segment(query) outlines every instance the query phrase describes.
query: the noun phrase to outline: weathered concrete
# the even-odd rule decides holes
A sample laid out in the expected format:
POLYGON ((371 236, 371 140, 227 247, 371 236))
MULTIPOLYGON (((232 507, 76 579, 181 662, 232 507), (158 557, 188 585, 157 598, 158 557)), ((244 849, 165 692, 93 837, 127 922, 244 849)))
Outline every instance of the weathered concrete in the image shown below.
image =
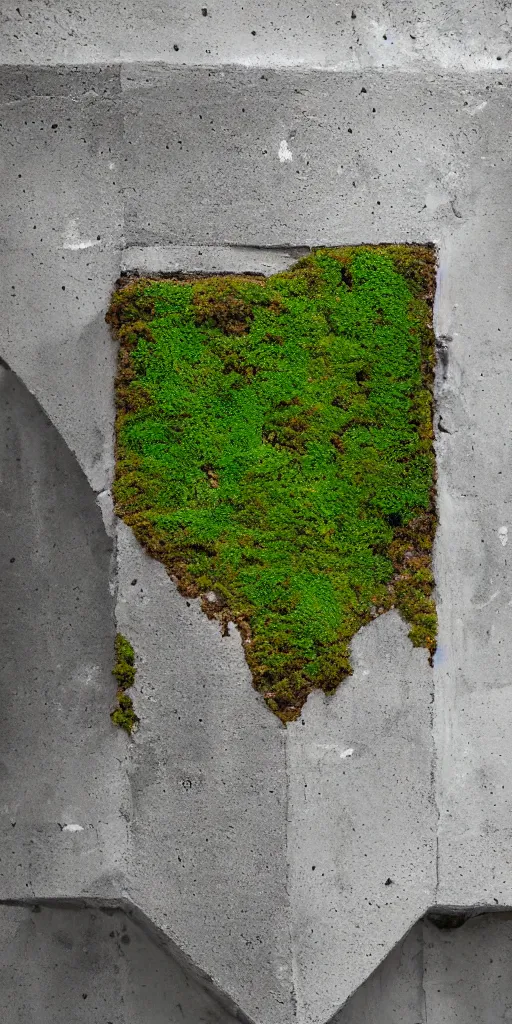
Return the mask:
POLYGON ((112 600, 109 590, 112 552, 94 496, 78 464, 33 399, 10 371, 0 368, 0 638, 2 653, 0 684, 2 714, 0 832, 0 897, 18 899, 85 895, 107 897, 119 895, 127 851, 127 832, 123 813, 126 791, 122 766, 127 752, 121 735, 112 728, 108 717, 115 690, 111 674, 114 627, 112 600))
POLYGON ((298 259, 310 251, 308 247, 281 248, 261 248, 248 246, 157 245, 153 246, 127 246, 121 253, 121 273, 130 273, 137 272, 143 274, 176 273, 182 271, 201 274, 230 273, 256 273, 270 275, 287 269, 298 259))
POLYGON ((96 491, 106 487, 111 475, 113 414, 112 389, 114 350, 103 318, 109 295, 118 273, 122 210, 117 176, 120 132, 119 113, 116 97, 120 90, 118 69, 23 72, 13 69, 0 69, 0 94, 2 98, 2 186, 0 190, 1 255, 0 276, 2 315, 1 354, 43 405, 83 468, 96 491))
POLYGON ((425 1020, 429 1024, 495 1024, 499 1021, 507 1022, 512 1019, 512 922, 510 914, 493 914, 475 918, 455 930, 441 931, 427 922, 423 925, 424 964, 425 1020))
POLYGON ((425 651, 412 649, 405 624, 394 611, 359 632, 353 644, 354 673, 330 699, 317 692, 310 697, 301 719, 287 728, 289 780, 289 833, 290 890, 297 1012, 300 1020, 320 1022, 330 1018, 435 900, 436 876, 436 811, 433 794, 431 717, 432 677, 425 651))
POLYGON ((130 637, 137 653, 137 681, 134 702, 142 723, 134 741, 129 774, 132 796, 130 898, 254 1020, 284 1021, 292 1017, 292 995, 286 841, 287 781, 285 763, 285 730, 253 688, 237 631, 223 639, 217 623, 207 620, 196 601, 185 601, 176 591, 162 566, 145 555, 129 529, 121 523, 118 530, 119 585, 117 611, 118 627, 130 637))
MULTIPOLYGON (((110 289, 120 267, 151 265, 158 245, 168 266, 258 269, 258 245, 266 272, 292 258, 282 247, 365 241, 434 240, 440 247, 441 270, 435 318, 442 356, 438 402, 439 503, 441 524, 435 557, 442 639, 433 674, 392 615, 356 639, 359 669, 329 705, 314 695, 299 722, 285 733, 252 690, 236 635, 222 640, 212 624, 175 594, 164 573, 121 534, 117 618, 136 646, 139 672, 136 702, 143 724, 132 742, 110 726, 112 621, 107 589, 107 548, 98 567, 83 547, 92 519, 104 545, 108 545, 91 495, 73 460, 67 489, 51 484, 63 459, 42 450, 44 432, 21 410, 23 455, 44 498, 28 506, 29 492, 7 463, 16 559, 27 557, 27 530, 34 539, 27 573, 46 573, 64 589, 45 609, 29 594, 20 630, 9 630, 9 654, 1 685, 9 700, 7 766, 27 802, 25 831, 9 825, 4 896, 97 894, 133 900, 256 1022, 324 1021, 431 904, 512 906, 510 850, 509 672, 512 653, 507 556, 509 494, 510 318, 510 173, 507 162, 511 81, 507 74, 445 72, 433 63, 414 74, 369 68, 348 72, 132 67, 29 70, 4 73, 5 170, 3 183, 3 355, 44 407, 98 491, 109 486, 112 463, 112 386, 114 350, 102 322, 110 289), (15 693, 33 694, 36 662, 48 659, 47 647, 25 644, 29 629, 43 635, 52 636, 53 674, 45 692, 59 691, 63 712, 37 704, 28 720, 15 693), (68 728, 78 703, 70 669, 85 678, 69 652, 85 650, 88 664, 102 664, 88 731, 68 728), (51 832, 63 811, 93 825, 86 859, 74 856, 82 833, 51 832), (91 589, 58 648, 59 615, 73 600, 77 580, 91 589), (440 826, 434 843, 431 774, 435 779, 440 826), (46 535, 50 570, 41 569, 36 552, 46 535), (57 790, 49 794, 45 772, 58 768, 57 790), (123 864, 128 818, 132 844, 126 873, 123 864), (352 748, 353 756, 330 763, 332 750, 352 748), (427 722, 435 711, 435 757, 427 722), (125 798, 124 766, 129 771, 130 801, 125 798), (304 781, 318 797, 304 801, 304 781), (283 139, 292 158, 278 158, 283 139), (318 744, 331 744, 322 761, 318 744)), ((487 66, 496 38, 491 8, 487 35, 472 48, 472 70, 487 66)), ((91 47, 103 33, 99 11, 95 29, 84 12, 91 47)), ((473 8, 459 33, 473 32, 483 9, 473 8)), ((446 51, 460 69, 453 37, 446 51)), ((31 400, 20 388, 20 410, 31 400)))
POLYGON ((440 812, 439 851, 439 902, 450 905, 512 905, 512 781, 509 746, 512 723, 511 681, 510 677, 512 612, 508 536, 511 526, 511 472, 510 421, 512 398, 510 367, 511 292, 510 211, 511 172, 498 149, 492 157, 486 149, 473 173, 473 200, 456 239, 446 246, 438 309, 440 332, 446 336, 447 371, 439 392, 444 428, 451 432, 439 434, 438 454, 441 522, 437 548, 436 571, 440 604, 440 647, 436 660, 436 738, 439 752, 438 797, 440 812))
POLYGON ((233 1018, 165 952, 157 947, 137 924, 119 910, 39 907, 35 910, 23 907, 0 907, 0 1014, 2 1021, 19 1024, 149 1024, 230 1024, 233 1018))
MULTIPOLYGON (((138 924, 120 910, 94 908, 4 907, 0 907, 0 1009, 2 1020, 30 1024, 84 1024, 92 1019, 115 1024, 228 1024, 235 1019, 212 998, 211 994, 150 938, 138 924)), ((509 914, 489 914, 474 918, 456 929, 441 930, 429 921, 418 922, 335 1017, 332 1024, 495 1024, 512 1017, 512 922, 509 914)))
POLYGON ((334 1019, 333 1024, 451 1024, 494 1024, 512 1019, 512 922, 510 914, 498 913, 478 916, 459 926, 440 929, 428 920, 418 923, 334 1019))
POLYGON ((507 4, 498 0, 474 0, 469 6, 460 0, 441 3, 437 0, 349 0, 323 0, 322 4, 307 0, 259 0, 251 5, 241 0, 203 0, 206 17, 202 14, 203 2, 182 4, 173 0, 145 5, 143 17, 137 0, 110 0, 107 5, 98 0, 87 0, 77 9, 62 0, 4 0, 0 57, 5 63, 71 63, 150 60, 195 65, 315 66, 354 70, 361 67, 462 68, 469 71, 510 66, 512 16, 507 4))
MULTIPOLYGON (((425 1012, 424 974, 423 923, 419 922, 390 953, 378 968, 358 990, 341 1012, 333 1018, 332 1024, 410 1024, 428 1024, 425 1012)), ((429 1024, 446 1024, 442 1015, 438 1020, 429 1018, 429 1024)))
POLYGON ((500 76, 438 75, 429 79, 419 75, 368 71, 346 74, 270 71, 264 73, 240 69, 207 71, 137 66, 123 71, 125 113, 123 151, 125 203, 125 238, 128 245, 231 243, 246 246, 338 244, 360 241, 437 241, 457 227, 471 200, 472 178, 490 131, 495 149, 500 141, 493 128, 499 116, 506 117, 508 96, 500 76), (492 120, 479 109, 481 104, 492 105, 492 120), (292 159, 278 156, 283 140, 292 159))

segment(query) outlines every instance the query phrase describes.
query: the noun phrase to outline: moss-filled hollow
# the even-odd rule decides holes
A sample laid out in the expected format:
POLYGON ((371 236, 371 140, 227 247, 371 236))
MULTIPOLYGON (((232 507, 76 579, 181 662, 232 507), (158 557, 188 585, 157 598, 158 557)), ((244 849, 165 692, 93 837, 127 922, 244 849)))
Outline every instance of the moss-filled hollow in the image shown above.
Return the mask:
POLYGON ((118 706, 111 712, 111 721, 122 728, 130 734, 139 723, 139 719, 134 710, 132 699, 126 691, 134 684, 136 672, 134 650, 128 639, 118 632, 115 639, 115 663, 112 672, 116 679, 118 685, 116 697, 118 706))
POLYGON ((107 316, 119 341, 117 385, 115 508, 149 553, 163 563, 183 594, 202 598, 203 610, 226 628, 230 620, 238 624, 255 686, 283 722, 296 718, 310 691, 319 687, 330 694, 350 671, 350 640, 361 626, 395 605, 409 624, 412 643, 435 651, 436 624, 431 556, 436 520, 432 414, 435 349, 432 320, 436 259, 433 247, 407 245, 318 249, 286 271, 270 277, 137 278, 119 283, 107 316))

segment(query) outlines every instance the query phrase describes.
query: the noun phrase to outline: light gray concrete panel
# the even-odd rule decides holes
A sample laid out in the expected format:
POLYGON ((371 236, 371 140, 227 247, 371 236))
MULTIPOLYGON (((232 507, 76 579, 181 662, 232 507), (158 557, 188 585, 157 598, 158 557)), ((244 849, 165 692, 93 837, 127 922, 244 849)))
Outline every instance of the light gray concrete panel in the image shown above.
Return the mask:
MULTIPOLYGON (((441 904, 512 904, 510 850, 509 698, 510 626, 508 554, 510 385, 508 342, 510 327, 510 179, 507 144, 510 122, 510 84, 506 75, 358 74, 126 68, 122 71, 122 112, 118 70, 15 72, 5 79, 5 203, 5 245, 2 353, 36 394, 98 490, 107 484, 111 463, 113 349, 102 321, 117 270, 122 221, 118 192, 123 186, 128 246, 163 245, 199 252, 203 243, 240 246, 240 260, 256 261, 253 246, 432 239, 440 244, 441 266, 436 322, 449 363, 438 397, 439 504, 441 517, 436 570, 442 639, 436 662, 436 726, 441 904)), ((412 846, 393 849, 403 870, 403 902, 392 897, 364 912, 361 879, 377 879, 378 858, 366 876, 347 840, 322 767, 306 764, 323 797, 313 813, 292 799, 287 855, 283 731, 253 693, 236 637, 221 640, 195 607, 175 598, 161 568, 147 569, 148 618, 126 596, 146 561, 135 549, 127 557, 118 618, 139 651, 141 730, 132 743, 116 732, 119 758, 131 751, 134 795, 133 897, 235 1000, 269 1020, 288 1019, 293 978, 303 1017, 320 1018, 354 982, 366 948, 384 956, 402 920, 404 928, 429 904, 406 911, 423 885, 425 862, 411 857, 420 822, 405 816, 412 846), (306 875, 314 828, 341 865, 342 900, 333 877, 326 889, 310 886, 306 875), (230 696, 220 705, 218 688, 208 691, 207 734, 198 731, 203 685, 226 678, 230 696), (327 948, 334 907, 350 931, 327 948), (293 917, 288 916, 286 861, 293 851, 293 917), (359 947, 350 940, 356 907, 364 924, 359 947), (294 959, 286 931, 292 922, 294 959), (198 846, 198 829, 204 828, 205 847, 198 846), (313 938, 301 926, 313 919, 313 938)), ((49 859, 45 840, 32 844, 30 885, 88 885, 101 869, 94 848, 85 865, 73 854, 73 869, 61 871, 60 842, 78 843, 79 834, 62 835, 49 859)), ((317 695, 304 712, 311 743, 345 739, 344 689, 338 695, 341 718, 330 721, 317 695)), ((60 806, 46 806, 44 765, 58 760, 36 723, 17 720, 17 730, 32 729, 40 773, 33 801, 57 818, 60 806)), ((382 705, 378 685, 366 703, 359 686, 347 723, 386 722, 395 704, 382 705)), ((101 820, 118 829, 115 766, 112 793, 82 789, 80 799, 102 801, 101 820)), ((351 811, 362 818, 381 780, 370 752, 360 781, 366 804, 351 811)), ((397 808, 383 796, 378 835, 395 836, 397 808)), ((300 741, 287 740, 299 767, 287 766, 296 793, 304 773, 300 741)), ((424 677, 420 668, 411 687, 421 720, 424 677)), ((432 755, 420 762, 411 754, 412 794, 432 755)), ((408 769, 397 780, 402 808, 407 803, 408 769)), ((400 763, 412 735, 410 719, 405 714, 400 763)), ((425 812, 418 835, 430 843, 430 819, 425 812)), ((64 748, 63 791, 73 777, 64 748)), ((110 780, 110 762, 98 768, 98 778, 110 780)), ((98 730, 110 728, 106 701, 98 730)), ((46 467, 35 440, 27 444, 46 467)))
POLYGON ((76 461, 31 396, 12 373, 0 368, 0 624, 2 659, 0 674, 2 721, 0 748, 0 898, 118 894, 125 865, 127 837, 121 810, 125 796, 123 739, 108 719, 116 688, 111 675, 114 631, 112 600, 109 590, 112 551, 93 494, 76 461))
POLYGON ((426 1020, 431 1024, 493 1024, 512 1021, 512 918, 510 914, 488 914, 468 921, 461 928, 440 930, 428 922, 424 923, 424 981, 426 1012, 426 1020))
MULTIPOLYGON (((293 995, 299 1020, 325 1020, 337 1010, 424 911, 435 900, 435 829, 437 818, 432 789, 433 748, 431 734, 432 676, 425 651, 414 651, 407 637, 407 628, 394 613, 358 635, 353 658, 359 669, 330 702, 317 693, 309 700, 301 722, 287 727, 288 805, 287 857, 290 875, 282 881, 290 895, 290 906, 284 908, 291 934, 288 969, 293 980, 293 995), (342 741, 347 729, 357 749, 342 741)), ((127 249, 122 256, 126 266, 143 270, 166 269, 236 270, 275 271, 293 260, 289 251, 218 247, 157 247, 153 249, 127 249)), ((133 602, 131 559, 133 540, 127 551, 124 538, 130 536, 122 526, 118 551, 122 579, 129 580, 128 601, 133 602)), ((253 815, 262 851, 268 837, 253 815)), ((121 630, 125 631, 123 597, 117 607, 121 630)), ((243 786, 239 786, 236 799, 245 802, 243 786)), ((168 591, 169 583, 163 573, 161 585, 168 591)), ((226 921, 230 922, 231 908, 225 906, 226 921)), ((201 617, 196 626, 199 638, 201 626, 201 617)), ((155 629, 152 613, 149 630, 155 629)))
POLYGON ((254 1021, 283 1022, 292 1019, 286 831, 287 784, 284 743, 286 731, 253 688, 238 632, 222 638, 218 624, 205 618, 196 600, 188 602, 178 594, 162 566, 145 555, 126 525, 118 524, 119 581, 117 616, 118 628, 132 641, 136 653, 137 675, 133 702, 142 722, 131 746, 130 781, 132 798, 130 898, 254 1021))
POLYGON ((481 157, 480 143, 489 128, 478 112, 479 104, 498 103, 503 88, 493 76, 469 79, 454 75, 427 80, 422 76, 372 72, 337 75, 327 73, 239 70, 162 69, 136 66, 123 69, 125 116, 124 158, 125 234, 128 245, 232 243, 244 245, 336 244, 369 241, 432 241, 446 222, 456 224, 469 187, 468 168, 481 157))
POLYGON ((472 194, 456 235, 442 249, 442 274, 438 295, 438 330, 444 337, 445 380, 439 382, 438 397, 443 429, 438 438, 440 517, 436 563, 441 632, 436 664, 436 737, 439 759, 437 776, 440 817, 439 844, 439 903, 449 905, 512 905, 512 768, 510 760, 512 713, 510 666, 512 659, 512 595, 509 540, 512 527, 512 399, 510 335, 512 330, 511 289, 512 258, 510 244, 512 225, 510 202, 512 178, 504 144, 510 127, 509 104, 498 103, 489 114, 488 135, 479 163, 472 168, 472 194))
POLYGON ((462 924, 456 916, 444 916, 442 929, 428 920, 419 922, 350 1000, 331 1024, 449 1024, 495 1024, 512 1020, 512 916, 508 913, 493 913, 474 917, 462 924))
POLYGON ((241 0, 188 0, 184 3, 168 0, 146 4, 143 11, 134 0, 87 1, 78 8, 62 0, 3 0, 1 61, 12 63, 84 63, 122 59, 166 61, 195 65, 234 64, 265 66, 309 65, 345 69, 364 67, 389 68, 463 68, 470 71, 504 66, 510 59, 512 17, 508 5, 500 0, 474 0, 468 5, 459 0, 360 0, 259 0, 251 5, 241 0))
POLYGON ((5 1024, 150 1024, 229 1024, 233 1020, 166 952, 154 945, 140 927, 119 910, 43 907, 36 909, 0 906, 0 1017, 5 1024))
POLYGON ((310 250, 305 247, 283 248, 255 248, 248 246, 165 246, 157 246, 124 247, 121 256, 121 272, 137 272, 144 274, 176 273, 180 272, 208 274, 225 273, 256 273, 268 275, 280 272, 287 269, 301 257, 308 254, 310 250))
POLYGON ((425 1013, 425 998, 423 986, 423 926, 421 922, 416 925, 394 949, 347 1003, 341 1012, 333 1018, 332 1024, 427 1024, 425 1013))
POLYGON ((118 273, 121 212, 117 175, 120 128, 115 97, 119 89, 119 74, 117 70, 59 69, 25 72, 4 69, 0 76, 3 162, 0 196, 2 252, 1 279, 2 329, 0 352, 37 397, 84 468, 93 486, 100 491, 107 483, 112 469, 112 386, 114 350, 104 319, 111 289, 118 273))
POLYGON ((322 1023, 340 1007, 411 927, 435 898, 437 813, 433 796, 432 675, 425 650, 414 649, 407 636, 408 628, 393 611, 359 632, 353 644, 354 674, 343 683, 331 699, 318 692, 310 696, 301 719, 287 727, 290 802, 288 840, 295 976, 299 1020, 322 1023))

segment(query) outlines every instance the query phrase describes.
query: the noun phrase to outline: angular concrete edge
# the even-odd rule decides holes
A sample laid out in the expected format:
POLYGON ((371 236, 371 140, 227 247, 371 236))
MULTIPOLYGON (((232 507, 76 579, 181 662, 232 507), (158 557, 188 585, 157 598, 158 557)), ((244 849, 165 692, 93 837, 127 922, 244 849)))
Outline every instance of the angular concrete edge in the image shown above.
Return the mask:
MULTIPOLYGON (((286 751, 286 832, 277 851, 289 900, 278 913, 288 917, 275 950, 281 946, 282 967, 277 963, 277 976, 289 977, 288 1013, 297 1014, 300 1020, 322 1022, 332 1016, 393 946, 434 901, 437 815, 432 792, 432 674, 425 651, 414 651, 407 636, 407 628, 395 612, 361 631, 353 644, 355 672, 329 701, 319 693, 312 694, 299 721, 282 730, 270 715, 268 739, 276 728, 286 751), (389 787, 397 787, 395 812, 389 813, 389 787), (390 850, 389 868, 383 873, 382 849, 390 850), (347 966, 340 978, 337 969, 340 955, 347 966), (397 742, 396 725, 403 731, 403 743, 397 742), (323 851, 314 847, 321 836, 323 851), (392 873, 392 889, 385 884, 392 873)), ((178 596, 161 566, 141 554, 131 532, 121 523, 118 532, 119 579, 118 624, 141 647, 143 663, 150 636, 158 633, 158 650, 153 650, 153 668, 143 664, 144 680, 135 685, 135 705, 143 723, 135 741, 155 749, 176 749, 177 736, 165 732, 159 712, 168 697, 154 680, 163 679, 167 657, 169 684, 175 675, 176 647, 183 643, 173 627, 171 647, 164 637, 165 621, 179 621, 186 607, 197 609, 196 631, 220 637, 217 626, 206 621, 196 604, 178 596), (144 737, 149 687, 157 706, 149 714, 159 722, 159 736, 144 737), (161 614, 171 592, 173 597, 164 620, 161 614)), ((208 246, 128 249, 122 254, 125 272, 219 271, 273 273, 288 266, 307 250, 268 250, 208 246)), ((190 917, 182 939, 200 963, 211 961, 211 935, 204 934, 199 948, 190 917)), ((270 714, 252 688, 244 661, 246 698, 265 722, 270 714)), ((186 819, 191 838, 200 833, 205 810, 201 803, 199 817, 186 819)), ((255 977, 271 963, 270 952, 250 965, 255 977)), ((258 921, 257 901, 264 907, 267 895, 258 890, 252 893, 252 913, 258 921)), ((233 862, 228 858, 228 874, 217 875, 213 890, 226 887, 233 862)), ((237 728, 229 742, 249 744, 248 737, 237 728)), ((231 929, 234 921, 226 897, 222 910, 231 929)), ((240 1006, 253 1016, 255 1010, 241 998, 240 1006)), ((159 806, 164 802, 162 781, 157 789, 159 806)), ((260 974, 261 989, 270 983, 260 974)), ((194 762, 189 781, 198 773, 194 762)), ((158 904, 161 909, 166 899, 161 893, 158 904)), ((202 676, 199 660, 195 672, 202 676)), ((146 860, 139 846, 139 860, 146 860)))
POLYGON ((107 898, 117 894, 125 873, 128 836, 123 810, 126 795, 125 748, 121 737, 113 731, 108 715, 113 695, 111 671, 114 629, 113 603, 109 588, 112 565, 112 543, 105 533, 94 495, 77 461, 35 400, 12 372, 0 367, 1 477, 0 585, 3 590, 1 605, 3 744, 0 858, 0 895, 6 898, 95 895, 107 898))
POLYGON ((234 1021, 234 1016, 205 979, 190 971, 183 962, 139 913, 127 904, 90 901, 44 901, 37 904, 0 905, 0 1011, 5 1021, 33 1013, 39 1024, 50 1024, 72 1020, 74 1024, 81 1024, 92 1019, 112 1022, 123 1018, 135 1022, 146 1020, 149 1014, 152 1024, 174 1024, 178 1021, 224 1024, 234 1021))
MULTIPOLYGON (((37 97, 37 70, 18 107, 9 108, 14 163, 5 196, 16 212, 7 225, 6 310, 12 285, 21 293, 8 326, 18 361, 7 359, 38 394, 99 490, 109 481, 102 454, 111 442, 111 420, 87 413, 96 382, 113 376, 113 350, 104 339, 93 355, 74 330, 74 282, 86 279, 90 254, 103 254, 100 246, 61 252, 61 246, 95 241, 93 232, 110 231, 106 262, 99 258, 92 274, 99 289, 81 327, 86 336, 90 319, 101 323, 110 282, 117 273, 120 241, 109 212, 120 185, 111 185, 109 162, 127 158, 123 174, 130 243, 138 247, 145 241, 222 245, 226 241, 260 244, 428 239, 440 244, 442 272, 436 313, 445 387, 440 393, 438 444, 441 527, 436 550, 441 642, 436 664, 435 736, 437 749, 439 904, 446 906, 511 906, 509 737, 511 728, 508 669, 511 652, 508 570, 509 495, 506 420, 511 402, 507 339, 510 325, 509 298, 504 284, 510 273, 508 208, 512 182, 502 154, 509 123, 510 77, 502 74, 411 76, 287 72, 274 77, 267 91, 258 93, 259 73, 217 72, 212 83, 208 70, 158 74, 143 94, 134 89, 120 119, 119 76, 92 72, 71 101, 66 98, 74 75, 61 75, 52 95, 47 94, 54 73, 50 68, 37 97), (186 93, 196 88, 215 115, 217 138, 207 120, 192 122, 186 93), (165 152, 153 152, 155 125, 180 124, 190 135, 173 135, 165 152), (62 208, 51 201, 55 165, 64 168, 69 188, 62 208), (60 116, 75 117, 73 143, 52 131, 60 116), (103 74, 107 98, 75 102, 103 74), (39 125, 25 136, 19 133, 20 105, 39 125), (87 153, 80 197, 71 187, 78 164, 87 153), (278 160, 283 136, 293 160, 278 160), (226 179, 206 172, 228 162, 226 179), (150 196, 147 187, 148 163, 156 168, 150 196), (63 301, 61 321, 54 337, 55 312, 63 301), (73 401, 88 379, 80 409, 73 401), (202 188, 200 202, 192 203, 198 180, 202 188), (63 265, 65 294, 55 271, 63 265), (117 156, 107 150, 117 138, 117 156), (45 231, 30 234, 42 221, 45 231), (143 122, 148 110, 154 122, 143 122)), ((279 928, 278 958, 262 957, 262 977, 281 977, 271 994, 289 992, 291 969, 297 972, 296 992, 305 966, 288 960, 289 941, 279 928)), ((310 858, 308 842, 303 838, 297 870, 298 911, 309 921, 310 908, 301 890, 310 858)), ((217 971, 230 979, 230 946, 225 957, 216 949, 217 971)), ((323 1010, 340 996, 339 980, 319 1000, 323 1010)), ((244 995, 252 971, 245 965, 246 975, 229 984, 244 995)), ((282 807, 276 815, 275 845, 282 850, 282 807)), ((149 777, 158 803, 158 764, 149 764, 149 777)), ((100 404, 111 413, 111 392, 104 391, 100 404)), ((164 692, 167 677, 161 667, 156 686, 164 692)), ((190 947, 198 941, 196 924, 186 939, 190 947)), ((316 1012, 301 995, 304 1015, 316 1012)), ((194 882, 193 865, 180 890, 194 882)), ((322 963, 321 944, 311 963, 322 963)), ((193 911, 202 922, 200 897, 193 911)))

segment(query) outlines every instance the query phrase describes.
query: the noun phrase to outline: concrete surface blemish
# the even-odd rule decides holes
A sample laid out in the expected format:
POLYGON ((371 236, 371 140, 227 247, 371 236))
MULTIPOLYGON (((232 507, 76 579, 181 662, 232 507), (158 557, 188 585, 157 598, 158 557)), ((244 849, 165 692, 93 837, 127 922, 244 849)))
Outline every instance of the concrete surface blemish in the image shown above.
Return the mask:
POLYGON ((116 658, 113 673, 118 683, 117 698, 118 705, 110 715, 113 723, 125 729, 130 735, 139 723, 139 719, 135 712, 132 699, 126 691, 134 685, 136 671, 134 650, 131 644, 121 633, 117 633, 115 640, 115 650, 116 658))
POLYGON ((187 277, 122 280, 106 316, 120 340, 116 390, 116 510, 150 554, 162 562, 186 597, 201 597, 202 609, 228 633, 230 621, 238 625, 255 687, 283 722, 295 719, 313 688, 330 694, 351 671, 350 642, 360 627, 395 606, 409 624, 412 643, 434 652, 436 629, 431 553, 435 525, 432 399, 435 352, 432 317, 436 256, 432 246, 361 246, 316 250, 287 270, 268 279, 258 276, 187 277))

